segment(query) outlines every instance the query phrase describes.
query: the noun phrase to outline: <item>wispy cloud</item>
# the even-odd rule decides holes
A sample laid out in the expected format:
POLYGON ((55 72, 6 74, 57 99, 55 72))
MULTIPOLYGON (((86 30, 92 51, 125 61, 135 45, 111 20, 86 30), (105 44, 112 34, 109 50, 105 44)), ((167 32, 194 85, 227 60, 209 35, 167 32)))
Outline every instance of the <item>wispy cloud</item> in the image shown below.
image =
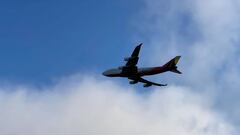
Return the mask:
MULTIPOLYGON (((238 0, 197 0, 193 1, 187 0, 180 1, 174 0, 167 1, 159 0, 145 0, 146 7, 143 11, 141 17, 144 16, 142 20, 144 25, 141 25, 141 29, 144 34, 144 37, 147 38, 152 49, 148 50, 151 52, 149 57, 153 58, 151 62, 158 63, 163 63, 164 60, 175 55, 183 55, 180 66, 184 73, 179 81, 177 81, 177 84, 186 86, 193 90, 202 93, 211 97, 215 100, 216 107, 226 114, 226 116, 238 124, 240 120, 238 116, 239 112, 239 100, 238 96, 240 93, 239 89, 240 75, 239 46, 240 40, 239 36, 240 32, 240 21, 239 10, 240 5, 238 0)), ((173 78, 168 75, 164 78, 173 78)))

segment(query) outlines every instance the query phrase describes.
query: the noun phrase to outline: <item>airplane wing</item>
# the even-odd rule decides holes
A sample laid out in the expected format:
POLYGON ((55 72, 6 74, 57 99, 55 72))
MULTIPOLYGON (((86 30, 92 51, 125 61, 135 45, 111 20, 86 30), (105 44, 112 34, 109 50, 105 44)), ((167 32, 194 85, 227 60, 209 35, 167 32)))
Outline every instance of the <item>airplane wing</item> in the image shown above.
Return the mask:
POLYGON ((138 57, 142 44, 143 43, 140 44, 136 47, 132 53, 131 57, 126 58, 123 60, 127 61, 126 66, 129 66, 127 67, 132 66, 136 66, 138 62, 139 57, 138 57))
POLYGON ((144 79, 140 77, 140 78, 137 79, 137 81, 144 83, 144 87, 148 87, 153 85, 158 86, 167 86, 167 84, 160 84, 149 81, 144 79))

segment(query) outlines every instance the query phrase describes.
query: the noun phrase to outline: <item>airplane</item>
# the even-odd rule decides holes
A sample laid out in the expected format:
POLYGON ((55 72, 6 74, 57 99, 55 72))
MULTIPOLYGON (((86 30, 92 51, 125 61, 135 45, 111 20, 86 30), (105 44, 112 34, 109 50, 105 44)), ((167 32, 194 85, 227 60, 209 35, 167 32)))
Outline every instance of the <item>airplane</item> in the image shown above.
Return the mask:
POLYGON ((138 68, 137 65, 139 58, 139 54, 142 44, 142 43, 135 47, 135 48, 130 57, 123 58, 125 62, 126 60, 126 64, 117 68, 110 69, 103 72, 102 74, 107 77, 121 77, 128 78, 130 84, 135 84, 139 82, 144 83, 143 87, 149 87, 153 85, 158 86, 167 86, 167 84, 161 84, 149 81, 142 78, 144 76, 148 76, 163 73, 169 71, 179 74, 183 74, 177 69, 176 63, 177 64, 181 56, 177 56, 162 66, 154 67, 138 68))

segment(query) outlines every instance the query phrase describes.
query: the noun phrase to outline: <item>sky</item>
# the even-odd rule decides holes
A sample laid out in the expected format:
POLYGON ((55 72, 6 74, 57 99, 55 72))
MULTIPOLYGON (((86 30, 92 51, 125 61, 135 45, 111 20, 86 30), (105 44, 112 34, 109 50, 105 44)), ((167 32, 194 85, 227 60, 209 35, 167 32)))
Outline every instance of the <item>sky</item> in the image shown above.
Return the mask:
POLYGON ((63 135, 67 134, 100 135, 147 135, 155 135, 160 134, 177 135, 238 135, 240 127, 239 110, 240 67, 239 50, 240 18, 239 14, 240 0, 167 0, 111 0, 97 1, 93 0, 69 1, 51 1, 0 1, 0 13, 2 18, 0 22, 0 113, 0 135, 7 135, 63 135), (131 54, 132 49, 143 41, 139 66, 158 66, 166 62, 176 55, 182 56, 178 65, 179 70, 184 74, 166 73, 146 78, 163 83, 168 83, 168 87, 152 87, 143 89, 141 84, 129 85, 127 80, 107 78, 101 75, 102 71, 108 68, 116 67, 124 64, 123 58, 131 54))
POLYGON ((55 1, 51 0, 41 1, 1 1, 0 6, 1 13, 0 36, 0 50, 1 58, 0 56, 1 65, 0 69, 1 79, 19 82, 26 82, 38 83, 40 82, 47 83, 51 82, 53 78, 72 74, 81 71, 100 73, 103 69, 112 65, 123 64, 119 61, 124 54, 128 54, 130 49, 136 45, 139 41, 132 40, 132 34, 131 19, 141 8, 141 2, 137 2, 133 1, 129 2, 125 0, 119 1, 111 1, 107 0, 99 1, 95 0, 67 1, 55 1), (112 55, 116 56, 116 63, 113 58, 112 55))

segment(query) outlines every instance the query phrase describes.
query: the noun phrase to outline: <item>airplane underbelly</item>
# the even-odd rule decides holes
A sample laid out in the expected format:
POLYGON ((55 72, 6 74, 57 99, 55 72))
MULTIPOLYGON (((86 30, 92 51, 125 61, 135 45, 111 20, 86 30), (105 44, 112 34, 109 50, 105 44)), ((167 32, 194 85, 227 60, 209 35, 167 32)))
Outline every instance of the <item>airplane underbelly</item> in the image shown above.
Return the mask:
POLYGON ((164 72, 163 70, 162 72, 162 69, 158 67, 153 67, 155 68, 141 68, 138 70, 138 74, 141 76, 143 76, 152 75, 164 72))

